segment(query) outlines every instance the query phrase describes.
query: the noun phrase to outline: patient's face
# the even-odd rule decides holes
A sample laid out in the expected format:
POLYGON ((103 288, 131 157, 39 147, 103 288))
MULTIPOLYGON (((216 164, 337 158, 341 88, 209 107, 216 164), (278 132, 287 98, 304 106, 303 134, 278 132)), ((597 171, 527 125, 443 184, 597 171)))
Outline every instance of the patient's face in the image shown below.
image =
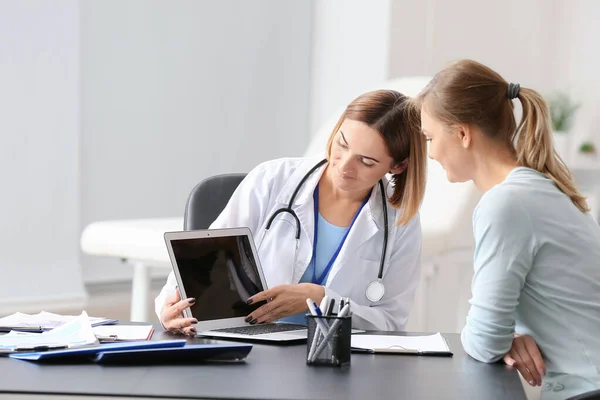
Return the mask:
POLYGON ((456 130, 448 127, 438 120, 434 118, 422 108, 421 113, 421 124, 422 132, 425 136, 428 142, 428 157, 440 163, 446 172, 449 182, 463 182, 471 180, 473 170, 469 152, 464 146, 456 130))

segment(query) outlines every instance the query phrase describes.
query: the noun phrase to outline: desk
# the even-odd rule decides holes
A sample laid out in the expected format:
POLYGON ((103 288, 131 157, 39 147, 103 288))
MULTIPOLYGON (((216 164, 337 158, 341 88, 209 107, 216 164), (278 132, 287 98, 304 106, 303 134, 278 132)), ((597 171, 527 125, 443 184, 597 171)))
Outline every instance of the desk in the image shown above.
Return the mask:
MULTIPOLYGON (((256 344, 244 364, 210 364, 191 366, 152 366, 124 367, 89 365, 42 365, 0 357, 0 393, 23 394, 27 393, 102 396, 123 396, 177 398, 299 399, 388 399, 392 398, 421 399, 527 399, 517 372, 499 364, 483 364, 472 359, 463 352, 458 334, 444 334, 454 352, 454 357, 435 357, 353 354, 350 368, 343 369, 328 367, 308 367, 305 363, 306 345, 281 346, 256 344)), ((174 338, 157 326, 153 339, 174 338)), ((216 342, 208 339, 193 338, 188 340, 195 343, 216 342)))

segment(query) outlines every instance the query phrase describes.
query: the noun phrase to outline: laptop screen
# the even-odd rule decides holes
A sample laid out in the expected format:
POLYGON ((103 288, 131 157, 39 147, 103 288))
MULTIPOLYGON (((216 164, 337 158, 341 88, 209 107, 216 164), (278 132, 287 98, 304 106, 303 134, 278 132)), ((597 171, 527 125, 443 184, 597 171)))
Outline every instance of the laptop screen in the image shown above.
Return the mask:
POLYGON ((193 238, 187 239, 172 239, 170 242, 177 265, 186 296, 196 298, 196 303, 190 307, 192 315, 200 321, 239 317, 245 317, 265 302, 247 305, 245 300, 263 290, 256 263, 252 254, 248 236, 244 235, 238 236, 193 238))

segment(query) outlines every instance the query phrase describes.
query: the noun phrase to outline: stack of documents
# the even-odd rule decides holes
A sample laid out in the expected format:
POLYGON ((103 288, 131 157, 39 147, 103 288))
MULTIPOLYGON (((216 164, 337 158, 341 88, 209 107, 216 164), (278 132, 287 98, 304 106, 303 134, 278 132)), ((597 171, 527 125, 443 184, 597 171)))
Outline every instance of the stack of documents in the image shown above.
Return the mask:
POLYGON ((92 329, 91 324, 87 315, 84 310, 81 315, 72 320, 61 325, 53 330, 41 333, 33 333, 16 331, 12 331, 7 334, 0 336, 0 351, 5 353, 8 352, 31 351, 61 349, 97 344, 98 341, 92 329))
MULTIPOLYGON (((63 325, 80 317, 79 316, 61 315, 43 311, 33 315, 21 313, 16 313, 0 319, 0 332, 7 332, 12 330, 16 330, 30 332, 39 332, 48 331, 63 325)), ((116 323, 119 321, 112 319, 88 317, 89 320, 92 326, 96 326, 116 323)))
POLYGON ((444 356, 451 356, 452 352, 443 336, 439 332, 435 334, 424 336, 404 336, 382 335, 352 335, 351 340, 352 351, 375 353, 386 353, 409 354, 421 355, 444 356))
POLYGON ((150 364, 195 363, 209 361, 225 361, 229 362, 244 361, 253 346, 246 344, 208 344, 188 345, 186 339, 174 340, 149 341, 154 328, 150 325, 112 326, 93 326, 85 311, 80 315, 49 331, 35 333, 11 330, 8 334, 0 335, 0 354, 7 355, 11 358, 41 362, 74 362, 89 361, 101 364, 150 364), (99 337, 114 343, 100 344, 99 337))

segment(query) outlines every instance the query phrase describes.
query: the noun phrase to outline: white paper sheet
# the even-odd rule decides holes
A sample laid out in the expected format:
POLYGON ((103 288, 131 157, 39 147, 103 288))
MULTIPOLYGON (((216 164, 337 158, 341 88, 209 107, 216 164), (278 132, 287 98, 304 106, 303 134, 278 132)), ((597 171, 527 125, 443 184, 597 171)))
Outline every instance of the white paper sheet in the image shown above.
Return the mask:
MULTIPOLYGON (((66 315, 61 315, 42 311, 37 314, 27 314, 18 312, 0 319, 0 326, 11 326, 15 327, 18 326, 29 327, 40 326, 45 329, 53 329, 78 318, 80 316, 66 315)), ((88 317, 90 323, 94 326, 115 320, 105 319, 107 318, 88 317)))
POLYGON ((435 334, 424 336, 403 336, 381 335, 352 335, 351 340, 351 347, 356 348, 374 351, 397 350, 409 350, 423 352, 449 352, 450 350, 445 340, 439 332, 435 334))
POLYGON ((25 333, 12 331, 5 335, 0 336, 0 349, 7 350, 11 350, 24 347, 47 346, 59 346, 74 347, 99 343, 94 333, 87 313, 84 310, 81 315, 70 321, 50 331, 39 333, 25 333))

